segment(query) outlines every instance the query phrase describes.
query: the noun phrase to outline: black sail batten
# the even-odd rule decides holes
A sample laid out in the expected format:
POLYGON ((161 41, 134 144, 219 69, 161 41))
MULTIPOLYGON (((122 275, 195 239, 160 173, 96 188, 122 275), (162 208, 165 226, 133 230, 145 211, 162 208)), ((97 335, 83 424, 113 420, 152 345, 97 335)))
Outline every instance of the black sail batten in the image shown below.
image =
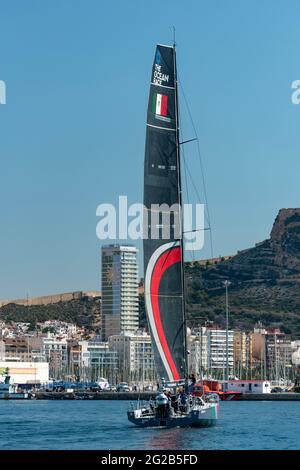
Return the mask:
POLYGON ((182 227, 179 144, 178 111, 175 47, 157 45, 153 64, 148 105, 144 173, 144 205, 146 209, 144 217, 144 231, 146 225, 146 238, 144 234, 144 257, 145 303, 154 349, 156 365, 160 376, 169 381, 185 379, 186 373, 186 330, 185 326, 182 227))

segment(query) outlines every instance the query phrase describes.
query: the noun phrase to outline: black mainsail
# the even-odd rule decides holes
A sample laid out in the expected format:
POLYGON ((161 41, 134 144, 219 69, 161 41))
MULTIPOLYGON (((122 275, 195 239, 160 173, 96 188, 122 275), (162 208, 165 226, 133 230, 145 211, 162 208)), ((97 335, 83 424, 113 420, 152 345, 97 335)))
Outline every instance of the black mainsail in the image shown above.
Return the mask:
POLYGON ((182 230, 180 160, 179 137, 177 84, 176 73, 176 56, 175 47, 157 45, 152 71, 147 117, 146 142, 144 172, 144 205, 146 209, 144 217, 144 256, 145 302, 148 320, 151 332, 156 364, 160 377, 168 381, 176 381, 186 378, 187 371, 184 290, 182 230))

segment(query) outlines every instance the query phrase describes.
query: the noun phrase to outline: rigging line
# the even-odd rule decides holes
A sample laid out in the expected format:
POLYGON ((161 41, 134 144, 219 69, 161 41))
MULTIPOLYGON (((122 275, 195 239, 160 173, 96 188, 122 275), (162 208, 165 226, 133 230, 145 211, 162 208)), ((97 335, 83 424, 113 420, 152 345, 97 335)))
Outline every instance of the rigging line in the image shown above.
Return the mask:
POLYGON ((205 227, 207 228, 199 229, 194 229, 187 231, 182 232, 184 233, 193 233, 202 231, 206 231, 210 230, 210 227, 205 227))
MULTIPOLYGON (((184 147, 182 147, 181 152, 183 158, 184 168, 185 182, 187 197, 188 205, 190 201, 189 197, 189 194, 187 178, 187 168, 185 156, 185 151, 184 147)), ((183 136, 183 130, 181 116, 179 118, 179 122, 180 126, 181 136, 183 136)), ((194 256, 195 258, 194 251, 195 250, 192 250, 192 255, 193 261, 195 261, 194 256)), ((184 233, 184 227, 182 227, 182 233, 184 233)), ((192 221, 190 219, 190 224, 193 224, 192 223, 192 221)), ((184 243, 184 236, 183 238, 183 245, 184 243)))
MULTIPOLYGON (((197 144, 198 156, 201 172, 203 188, 206 206, 207 208, 207 215, 210 228, 211 226, 210 217, 210 213, 208 203, 207 193, 204 175, 204 171, 201 150, 200 152, 200 147, 198 135, 196 128, 187 99, 185 95, 182 83, 178 75, 178 82, 181 88, 182 93, 184 100, 191 122, 195 135, 197 138, 197 144)), ((211 257, 213 258, 213 248, 212 233, 212 229, 210 233, 211 257)))
MULTIPOLYGON (((184 163, 186 167, 188 173, 192 184, 199 201, 201 204, 202 199, 200 194, 195 183, 188 165, 186 160, 184 156, 183 155, 184 161, 184 163)), ((209 226, 209 221, 206 213, 205 215, 207 219, 208 224, 209 226)))
MULTIPOLYGON (((183 160, 184 164, 185 178, 187 189, 187 194, 188 204, 189 202, 189 195, 188 191, 187 176, 187 171, 190 175, 190 173, 186 164, 186 160, 185 157, 184 152, 182 152, 183 160)), ((192 261, 195 261, 195 254, 193 249, 192 252, 192 261)), ((192 226, 192 222, 190 219, 190 226, 192 226)), ((185 233, 189 233, 187 232, 182 232, 185 233)))
POLYGON ((187 143, 192 142, 197 140, 197 138, 191 138, 193 139, 189 139, 182 142, 179 142, 179 145, 182 145, 187 143))
MULTIPOLYGON (((183 152, 183 156, 185 167, 189 175, 190 180, 195 192, 198 199, 201 204, 202 198, 199 192, 195 183, 188 165, 187 160, 186 161, 185 156, 183 152)), ((208 220, 207 214, 206 217, 208 220)))

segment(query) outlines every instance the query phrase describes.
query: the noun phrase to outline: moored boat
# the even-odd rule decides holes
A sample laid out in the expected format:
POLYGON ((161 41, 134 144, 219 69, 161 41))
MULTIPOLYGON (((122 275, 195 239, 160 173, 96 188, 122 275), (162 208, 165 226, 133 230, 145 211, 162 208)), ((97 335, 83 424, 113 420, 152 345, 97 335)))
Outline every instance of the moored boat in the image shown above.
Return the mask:
POLYGON ((230 390, 222 391, 222 384, 218 380, 204 379, 195 384, 193 392, 193 395, 199 397, 208 396, 212 394, 216 394, 219 398, 219 400, 224 401, 238 400, 241 397, 242 393, 235 390, 230 390))
POLYGON ((10 377, 7 372, 4 376, 4 381, 0 382, 0 399, 25 399, 29 398, 29 394, 26 392, 20 391, 17 389, 17 385, 13 384, 10 383, 10 377))

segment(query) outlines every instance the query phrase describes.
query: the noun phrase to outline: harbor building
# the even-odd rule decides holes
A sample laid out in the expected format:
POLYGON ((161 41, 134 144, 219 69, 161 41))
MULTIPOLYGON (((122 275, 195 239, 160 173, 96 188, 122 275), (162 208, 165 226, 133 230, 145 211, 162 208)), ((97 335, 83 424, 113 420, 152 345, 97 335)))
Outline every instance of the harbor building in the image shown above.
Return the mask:
POLYGON ((52 334, 48 333, 47 337, 43 337, 43 353, 46 359, 49 363, 50 377, 56 379, 62 379, 67 372, 68 368, 68 345, 66 337, 59 337, 52 334))
POLYGON ((155 368, 151 339, 150 335, 144 331, 137 331, 136 333, 132 334, 125 332, 119 335, 112 335, 109 339, 109 348, 118 352, 119 362, 119 380, 144 384, 148 382, 152 382, 157 380, 157 376, 155 368))
POLYGON ((0 339, 0 360, 10 361, 37 362, 37 361, 45 363, 46 359, 42 352, 42 341, 40 337, 34 336, 30 336, 26 335, 26 336, 9 337, 0 339))
POLYGON ((46 362, 32 362, 10 361, 0 361, 0 375, 4 375, 7 370, 10 377, 11 383, 24 386, 24 385, 31 386, 45 384, 49 381, 49 364, 46 362))
POLYGON ((189 372, 195 374, 196 377, 201 377, 201 375, 205 374, 208 368, 208 357, 207 340, 206 327, 202 327, 192 331, 188 336, 188 350, 191 352, 188 356, 189 368, 189 372))
POLYGON ((117 380, 119 361, 118 352, 111 349, 108 342, 103 342, 97 337, 92 341, 79 341, 78 343, 80 350, 81 358, 77 357, 77 361, 81 360, 81 362, 78 374, 82 380, 98 380, 103 377, 107 379, 110 384, 115 384, 117 380))
POLYGON ((244 374, 248 379, 248 372, 251 376, 251 371, 253 367, 252 341, 252 335, 240 330, 235 330, 234 332, 233 355, 234 353, 234 374, 241 378, 244 374))
MULTIPOLYGON (((226 365, 226 330, 218 329, 213 329, 207 328, 206 332, 207 338, 208 362, 208 372, 214 376, 225 377, 226 365)), ((232 374, 233 372, 234 360, 233 353, 234 331, 228 329, 228 359, 229 373, 232 374)))
POLYGON ((223 391, 231 392, 244 393, 263 394, 271 392, 271 384, 269 381, 259 380, 231 380, 222 382, 222 387, 223 391))
POLYGON ((122 333, 132 333, 138 329, 139 323, 138 273, 137 256, 138 251, 136 247, 128 245, 108 245, 102 247, 102 339, 106 342, 111 335, 118 335, 122 333))
POLYGON ((261 365, 263 366, 264 364, 264 373, 266 370, 266 339, 265 334, 266 336, 266 330, 260 324, 259 326, 254 328, 252 335, 252 353, 254 362, 263 364, 261 365))
POLYGON ((78 341, 72 339, 67 341, 67 346, 68 368, 69 376, 75 379, 79 378, 80 377, 80 373, 82 362, 82 348, 78 341))
POLYGON ((16 338, 8 338, 0 339, 0 359, 8 361, 31 361, 31 354, 28 343, 24 337, 18 337, 16 338))
POLYGON ((284 332, 283 332, 278 328, 268 328, 265 335, 266 341, 266 367, 270 374, 270 378, 277 381, 281 378, 286 379, 290 375, 290 371, 292 366, 292 350, 291 341, 284 332))
POLYGON ((264 377, 273 380, 278 381, 280 378, 285 379, 290 376, 292 368, 292 346, 290 338, 278 328, 272 328, 264 329, 261 325, 257 328, 255 328, 252 336, 253 340, 253 356, 255 361, 260 362, 264 377))

